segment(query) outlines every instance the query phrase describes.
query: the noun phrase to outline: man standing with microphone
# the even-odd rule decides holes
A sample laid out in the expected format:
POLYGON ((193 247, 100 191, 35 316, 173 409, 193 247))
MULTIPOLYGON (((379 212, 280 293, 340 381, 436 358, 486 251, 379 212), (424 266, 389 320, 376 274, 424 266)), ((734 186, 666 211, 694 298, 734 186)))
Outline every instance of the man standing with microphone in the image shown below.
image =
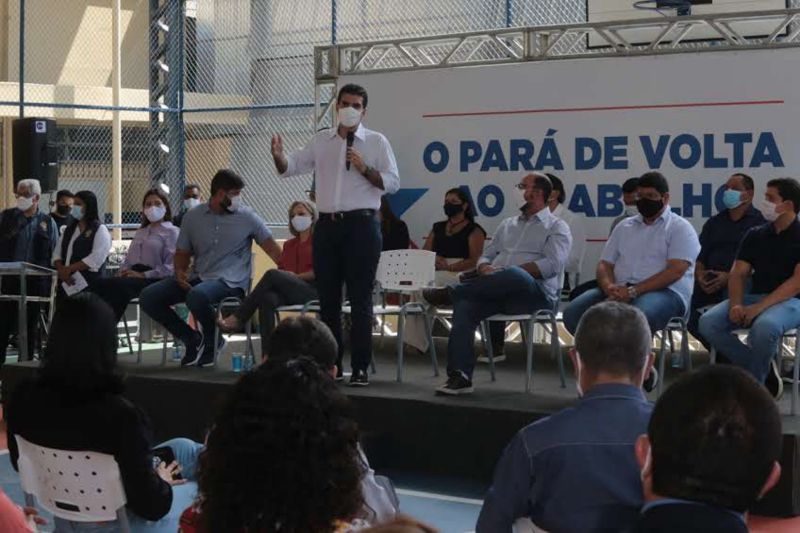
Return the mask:
POLYGON ((272 153, 278 173, 282 178, 315 171, 315 190, 319 216, 313 236, 313 263, 321 307, 321 318, 332 330, 339 345, 337 380, 341 379, 343 354, 341 314, 342 286, 344 282, 352 311, 350 386, 368 386, 368 369, 372 356, 372 291, 382 245, 380 225, 376 217, 382 195, 395 193, 399 188, 398 170, 392 148, 384 135, 366 128, 361 124, 366 112, 368 96, 364 87, 347 83, 338 93, 336 106, 338 117, 338 127, 317 132, 303 149, 288 156, 284 155, 282 137, 276 134, 272 139, 272 153))

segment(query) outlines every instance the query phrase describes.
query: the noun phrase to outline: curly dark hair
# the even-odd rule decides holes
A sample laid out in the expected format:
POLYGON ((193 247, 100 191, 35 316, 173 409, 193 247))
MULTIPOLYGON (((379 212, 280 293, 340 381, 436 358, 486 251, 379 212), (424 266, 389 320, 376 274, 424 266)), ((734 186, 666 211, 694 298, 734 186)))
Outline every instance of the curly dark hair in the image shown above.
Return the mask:
POLYGON ((350 413, 349 401, 337 388, 333 380, 310 359, 300 358, 287 361, 269 361, 241 378, 219 412, 205 450, 201 455, 198 474, 199 510, 204 530, 216 532, 232 531, 296 533, 316 533, 333 531, 335 519, 348 520, 357 515, 363 504, 360 482, 365 469, 358 452, 358 427, 350 413))

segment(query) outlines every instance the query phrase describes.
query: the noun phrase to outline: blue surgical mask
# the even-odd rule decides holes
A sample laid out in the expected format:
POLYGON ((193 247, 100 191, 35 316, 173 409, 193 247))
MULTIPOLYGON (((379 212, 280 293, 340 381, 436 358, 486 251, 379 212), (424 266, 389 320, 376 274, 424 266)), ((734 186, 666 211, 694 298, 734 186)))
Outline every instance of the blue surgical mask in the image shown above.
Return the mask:
POLYGON ((84 214, 82 206, 74 205, 71 208, 71 216, 77 220, 81 220, 83 218, 84 214))
POLYGON ((730 189, 726 189, 723 194, 722 200, 725 207, 729 209, 734 209, 742 204, 742 192, 740 191, 730 189))

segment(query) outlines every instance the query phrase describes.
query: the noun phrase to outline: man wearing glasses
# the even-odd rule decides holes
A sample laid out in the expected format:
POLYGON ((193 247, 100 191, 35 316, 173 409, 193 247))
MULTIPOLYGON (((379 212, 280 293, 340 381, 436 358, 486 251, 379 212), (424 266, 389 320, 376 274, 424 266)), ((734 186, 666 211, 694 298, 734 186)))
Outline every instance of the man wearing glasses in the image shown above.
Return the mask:
POLYGON ((564 221, 552 215, 547 205, 547 201, 552 191, 552 183, 545 174, 533 173, 524 177, 517 186, 524 202, 520 214, 506 219, 498 227, 490 243, 485 249, 475 271, 462 276, 462 282, 444 288, 423 290, 423 298, 432 305, 453 305, 453 324, 448 343, 448 381, 436 393, 450 395, 468 394, 474 391, 471 379, 475 363, 474 346, 474 332, 481 321, 495 314, 522 314, 553 308, 558 298, 560 277, 571 249, 572 239, 569 228, 564 221))
MULTIPOLYGON (((568 331, 574 334, 581 317, 590 306, 605 300, 618 301, 634 305, 645 314, 652 332, 661 331, 672 317, 685 317, 690 304, 694 285, 693 275, 696 259, 700 251, 700 243, 696 232, 687 220, 672 212, 668 202, 670 197, 668 183, 665 177, 657 172, 648 172, 640 177, 637 186, 637 207, 639 215, 625 219, 616 226, 606 244, 596 271, 598 288, 587 291, 571 302, 564 312, 564 323, 568 331)), ((653 385, 646 383, 648 389, 653 385)))

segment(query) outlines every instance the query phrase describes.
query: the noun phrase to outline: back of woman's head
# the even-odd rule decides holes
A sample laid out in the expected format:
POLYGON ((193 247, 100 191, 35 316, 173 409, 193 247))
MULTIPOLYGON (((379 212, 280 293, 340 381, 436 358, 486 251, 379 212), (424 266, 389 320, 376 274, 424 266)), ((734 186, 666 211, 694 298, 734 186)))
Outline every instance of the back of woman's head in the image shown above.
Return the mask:
POLYGON ((242 377, 223 405, 208 440, 206 451, 201 455, 198 479, 202 520, 207 531, 239 531, 295 533, 331 531, 335 519, 350 519, 356 515, 363 503, 359 485, 364 470, 357 450, 358 434, 357 425, 350 415, 349 403, 344 395, 338 391, 333 379, 307 357, 286 361, 269 361, 242 377))
POLYGON ((113 312, 106 302, 92 293, 85 292, 59 301, 51 326, 40 374, 42 381, 53 387, 68 390, 76 395, 112 392, 121 392, 121 378, 117 372, 116 335, 117 328, 113 312))

